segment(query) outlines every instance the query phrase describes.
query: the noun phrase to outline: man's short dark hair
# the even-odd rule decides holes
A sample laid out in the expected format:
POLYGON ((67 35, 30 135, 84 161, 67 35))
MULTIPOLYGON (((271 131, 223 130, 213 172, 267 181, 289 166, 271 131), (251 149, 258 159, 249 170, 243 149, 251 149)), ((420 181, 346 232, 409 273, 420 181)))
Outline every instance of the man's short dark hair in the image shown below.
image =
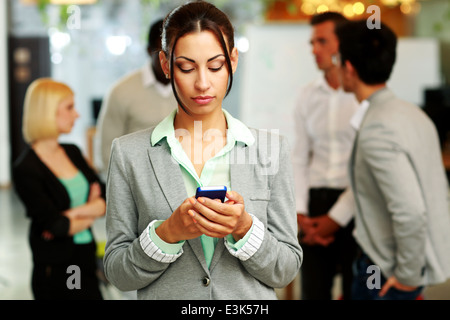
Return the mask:
POLYGON ((365 83, 371 85, 385 83, 390 77, 396 58, 396 54, 397 36, 389 27, 380 22, 380 28, 369 29, 365 20, 360 20, 356 21, 350 21, 337 27, 336 31, 339 41, 339 49, 341 57, 341 63, 344 64, 348 60, 356 70, 360 79, 365 83))
POLYGON ((163 19, 160 19, 151 24, 149 31, 148 36, 147 48, 153 50, 151 51, 157 50, 161 50, 161 36, 163 21, 163 19))
POLYGON ((341 23, 346 22, 349 20, 346 18, 340 13, 338 12, 328 11, 326 12, 320 13, 313 15, 310 21, 310 25, 314 26, 315 25, 323 23, 329 21, 334 22, 335 26, 336 26, 341 23))

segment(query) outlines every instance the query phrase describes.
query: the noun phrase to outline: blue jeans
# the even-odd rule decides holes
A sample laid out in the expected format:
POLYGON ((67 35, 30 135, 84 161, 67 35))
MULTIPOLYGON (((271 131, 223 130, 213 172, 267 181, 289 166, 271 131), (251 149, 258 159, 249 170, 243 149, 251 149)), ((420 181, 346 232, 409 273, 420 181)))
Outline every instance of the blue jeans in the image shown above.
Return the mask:
POLYGON ((352 285, 352 300, 415 300, 421 293, 423 289, 423 286, 418 287, 415 291, 402 291, 391 287, 386 294, 382 298, 378 295, 381 288, 387 280, 380 272, 376 273, 373 271, 377 268, 366 254, 362 253, 353 263, 354 277, 352 285), (378 279, 379 283, 379 286, 375 284, 378 279), (376 279, 379 274, 380 278, 376 279))

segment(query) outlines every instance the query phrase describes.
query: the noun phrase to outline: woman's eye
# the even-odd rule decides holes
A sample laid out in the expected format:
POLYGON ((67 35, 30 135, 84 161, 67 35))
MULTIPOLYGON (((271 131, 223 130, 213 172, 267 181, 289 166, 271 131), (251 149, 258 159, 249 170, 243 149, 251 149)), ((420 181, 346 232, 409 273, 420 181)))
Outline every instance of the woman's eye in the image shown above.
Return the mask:
POLYGON ((188 69, 179 68, 181 72, 185 73, 189 73, 193 71, 194 69, 193 68, 189 69, 188 69))
POLYGON ((185 73, 189 73, 193 71, 194 69, 194 68, 186 66, 178 65, 177 64, 178 69, 182 72, 185 73))
POLYGON ((216 67, 214 66, 209 68, 211 71, 216 72, 220 71, 224 65, 224 64, 219 65, 221 66, 216 67))

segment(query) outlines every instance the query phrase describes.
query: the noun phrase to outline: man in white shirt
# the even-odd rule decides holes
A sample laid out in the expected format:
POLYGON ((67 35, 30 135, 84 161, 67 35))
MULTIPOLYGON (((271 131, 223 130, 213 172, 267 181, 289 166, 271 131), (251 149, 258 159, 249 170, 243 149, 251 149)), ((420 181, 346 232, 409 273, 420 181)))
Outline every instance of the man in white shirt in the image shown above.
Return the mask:
POLYGON ((300 242, 305 253, 305 258, 301 270, 301 298, 305 300, 328 300, 332 298, 331 294, 335 275, 341 272, 343 281, 341 290, 343 299, 349 299, 352 279, 352 264, 357 247, 352 236, 354 205, 350 196, 340 201, 340 195, 349 185, 347 173, 348 163, 356 131, 350 126, 350 120, 358 105, 354 95, 344 92, 340 87, 338 68, 333 63, 332 58, 338 51, 338 41, 334 31, 337 24, 346 20, 341 14, 332 12, 315 15, 311 20, 312 30, 311 44, 318 68, 324 72, 324 76, 303 87, 299 93, 295 110, 296 136, 293 158, 296 188, 296 196, 300 242))
POLYGON ((109 163, 110 152, 113 139, 129 133, 155 126, 167 116, 177 105, 176 101, 173 95, 169 80, 162 71, 159 59, 159 52, 161 49, 161 29, 163 20, 161 19, 152 24, 149 31, 147 51, 149 55, 150 61, 141 68, 125 76, 116 83, 105 98, 102 105, 98 120, 95 146, 101 158, 95 157, 95 165, 105 179, 109 163))

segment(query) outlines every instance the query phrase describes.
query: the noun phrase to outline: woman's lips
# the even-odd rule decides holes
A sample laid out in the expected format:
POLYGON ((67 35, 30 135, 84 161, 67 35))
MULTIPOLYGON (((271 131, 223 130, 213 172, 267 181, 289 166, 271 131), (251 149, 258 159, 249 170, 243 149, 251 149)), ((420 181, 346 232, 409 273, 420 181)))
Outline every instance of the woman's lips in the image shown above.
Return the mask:
POLYGON ((203 105, 210 103, 214 98, 210 96, 197 96, 192 99, 198 104, 203 105))

